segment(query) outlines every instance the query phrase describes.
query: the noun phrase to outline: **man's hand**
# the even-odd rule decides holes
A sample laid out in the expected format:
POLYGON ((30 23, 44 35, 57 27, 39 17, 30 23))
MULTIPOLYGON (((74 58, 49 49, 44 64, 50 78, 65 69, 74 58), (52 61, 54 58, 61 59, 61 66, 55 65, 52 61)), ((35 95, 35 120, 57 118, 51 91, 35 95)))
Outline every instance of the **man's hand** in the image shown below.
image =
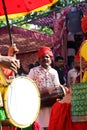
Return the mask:
POLYGON ((20 61, 16 59, 16 58, 8 56, 1 56, 0 54, 0 66, 3 67, 10 69, 16 73, 17 73, 17 69, 20 68, 19 62, 20 61))
POLYGON ((15 53, 16 55, 19 51, 19 50, 16 45, 17 44, 12 44, 9 48, 8 52, 8 56, 14 56, 15 53))

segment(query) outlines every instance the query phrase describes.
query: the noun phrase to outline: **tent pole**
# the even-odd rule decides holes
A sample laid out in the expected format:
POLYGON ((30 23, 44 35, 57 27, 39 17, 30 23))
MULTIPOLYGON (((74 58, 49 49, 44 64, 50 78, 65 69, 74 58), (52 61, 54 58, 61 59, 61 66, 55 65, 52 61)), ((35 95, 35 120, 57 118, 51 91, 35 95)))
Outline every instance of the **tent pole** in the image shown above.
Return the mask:
POLYGON ((3 7, 5 15, 7 25, 8 29, 9 36, 11 45, 13 44, 12 39, 10 26, 8 19, 6 7, 5 2, 6 1, 2 0, 3 7))

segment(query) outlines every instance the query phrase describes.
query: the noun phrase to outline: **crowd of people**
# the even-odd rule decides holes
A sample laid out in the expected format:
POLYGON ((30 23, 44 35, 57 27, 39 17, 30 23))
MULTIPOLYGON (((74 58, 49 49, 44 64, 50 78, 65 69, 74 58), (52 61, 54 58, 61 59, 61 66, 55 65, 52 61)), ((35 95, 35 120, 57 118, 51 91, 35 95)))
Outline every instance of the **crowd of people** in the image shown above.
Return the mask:
MULTIPOLYGON (((85 111, 87 108, 87 106, 82 103, 86 104, 86 95, 85 97, 86 90, 86 86, 84 89, 84 82, 87 83, 87 62, 86 58, 82 57, 81 57, 80 53, 81 47, 80 47, 78 51, 74 57, 74 61, 73 66, 68 72, 67 74, 67 78, 69 89, 69 90, 63 98, 62 100, 58 101, 55 102, 51 109, 50 119, 49 123, 48 130, 86 130, 87 128, 87 119, 85 111), (78 90, 77 88, 78 85, 78 90), (82 92, 84 91, 85 93, 82 92), (74 111, 74 116, 73 114, 74 111), (83 98, 84 96, 85 98, 83 98)), ((81 45, 82 46, 84 43, 86 46, 87 42, 87 16, 85 16, 81 19, 82 21, 82 29, 84 33, 84 39, 81 45), (84 42, 85 39, 85 44, 84 42)), ((76 10, 77 12, 76 7, 74 7, 71 13, 75 15, 76 10)), ((87 55, 84 56, 87 57, 87 55)), ((70 13, 69 15, 71 16, 70 13)), ((72 27, 73 29, 73 26, 72 27)))
MULTIPOLYGON (((38 62, 39 64, 30 68, 29 72, 27 76, 33 80, 34 80, 37 85, 40 92, 40 94, 47 92, 48 92, 50 96, 54 91, 55 89, 57 93, 57 88, 62 88, 64 94, 61 100, 58 96, 58 102, 56 99, 52 106, 41 106, 40 112, 39 112, 37 120, 30 126, 27 128, 22 128, 25 130, 29 130, 33 129, 37 130, 64 130, 62 129, 69 130, 76 130, 74 129, 78 128, 78 130, 82 130, 84 127, 84 130, 86 130, 86 128, 85 128, 87 124, 86 122, 84 123, 85 122, 78 123, 80 122, 73 123, 71 119, 71 96, 72 88, 73 84, 78 83, 84 81, 85 83, 87 80, 87 71, 86 66, 87 68, 87 63, 83 58, 82 62, 83 66, 80 70, 80 58, 79 56, 75 56, 74 60, 74 64, 73 68, 68 71, 67 70, 67 75, 65 72, 64 63, 64 58, 61 56, 54 57, 52 51, 49 47, 45 46, 41 46, 37 54, 38 58, 38 62), (32 129, 35 122, 36 124, 36 121, 39 127, 37 128, 32 129), (80 81, 80 77, 81 71, 83 76, 82 81, 80 81), (51 66, 53 59, 54 59, 54 67, 51 66), (82 71, 81 70, 82 68, 82 71)), ((7 77, 7 78, 15 73, 16 75, 17 73, 17 72, 20 67, 17 59, 13 57, 13 56, 10 52, 8 56, 4 56, 0 55, 0 66, 3 72, 7 77)), ((15 127, 14 127, 14 129, 20 129, 15 127)), ((3 110, 1 109, 0 109, 1 112, 3 110)), ((0 117, 1 120, 3 118, 1 117, 0 117)), ((47 96, 46 94, 45 96, 47 96)), ((18 50, 17 51, 18 53, 18 50)))
MULTIPOLYGON (((47 106, 41 108, 37 121, 40 124, 41 130, 64 130, 62 129, 69 130, 73 130, 77 128, 80 130, 82 130, 83 127, 84 129, 85 130, 86 130, 85 125, 87 123, 72 123, 71 116, 71 93, 73 84, 78 83, 83 81, 85 80, 80 81, 80 76, 82 72, 82 76, 84 77, 84 74, 87 73, 87 71, 85 71, 87 66, 87 63, 83 58, 82 62, 82 66, 80 69, 80 56, 78 55, 75 56, 74 60, 74 64, 73 68, 68 71, 66 77, 66 74, 64 70, 64 59, 62 56, 58 56, 54 58, 54 66, 52 69, 51 64, 53 59, 53 55, 52 52, 49 47, 48 47, 42 46, 38 52, 38 60, 40 64, 40 65, 31 69, 28 75, 28 76, 34 80, 39 88, 40 92, 41 93, 45 91, 47 91, 52 94, 54 87, 60 87, 60 85, 62 85, 66 92, 62 100, 59 101, 55 101, 54 105, 49 107, 47 106), (71 126, 68 126, 69 125, 71 126)), ((47 96, 46 94, 45 96, 47 96)), ((86 80, 85 81, 86 83, 86 80)))
MULTIPOLYGON (((77 55, 74 59, 74 64, 73 68, 69 70, 67 74, 67 78, 66 79, 66 74, 64 70, 64 59, 62 56, 58 56, 54 58, 54 67, 51 66, 51 64, 53 60, 53 55, 52 51, 49 47, 45 46, 42 46, 37 53, 38 59, 39 64, 30 69, 29 73, 27 76, 35 81, 35 82, 39 88, 40 93, 45 92, 52 93, 54 89, 58 88, 62 85, 65 91, 63 99, 59 101, 55 101, 54 105, 50 106, 41 107, 38 117, 36 121, 38 122, 40 126, 38 129, 45 130, 59 130, 57 129, 62 130, 66 128, 66 130, 69 128, 69 130, 73 129, 74 128, 76 127, 71 125, 76 123, 72 123, 71 118, 71 111, 70 113, 71 107, 71 92, 73 84, 73 83, 77 83, 80 82, 80 57, 78 56, 77 55), (70 122, 71 123, 70 126, 69 125, 67 129, 67 124, 68 126, 70 122), (67 122, 65 118, 64 120, 65 116, 67 118, 67 122), (77 80, 78 78, 79 76, 79 80, 77 80), (67 114, 67 117, 66 116, 66 112, 67 114), (67 111, 69 112, 68 114, 67 111), (67 80, 68 78, 68 82, 67 80)), ((12 73, 17 73, 19 66, 18 60, 15 58, 9 52, 9 55, 7 56, 0 56, 0 66, 2 69, 2 70, 7 77, 8 77, 14 74, 12 73)), ((83 65, 82 72, 84 72, 84 71, 87 66, 87 62, 84 60, 83 61, 83 65)), ((26 129, 28 130, 31 128, 29 127, 26 129)), ((86 70, 84 74, 87 73, 87 71, 86 70)), ((85 125, 82 125, 82 129, 83 127, 85 125)), ((75 125, 78 126, 78 123, 75 125)), ((87 78, 86 76, 85 80, 87 78)), ((3 118, 1 117, 0 117, 1 119, 3 118)), ((85 124, 83 123, 81 123, 81 124, 85 124)), ((85 127, 84 130, 86 130, 85 127)), ((83 80, 84 82, 84 77, 83 80)), ((86 83, 86 80, 85 81, 86 83)), ((2 112, 2 109, 1 110, 2 112)), ((86 124, 86 121, 85 123, 86 124)))

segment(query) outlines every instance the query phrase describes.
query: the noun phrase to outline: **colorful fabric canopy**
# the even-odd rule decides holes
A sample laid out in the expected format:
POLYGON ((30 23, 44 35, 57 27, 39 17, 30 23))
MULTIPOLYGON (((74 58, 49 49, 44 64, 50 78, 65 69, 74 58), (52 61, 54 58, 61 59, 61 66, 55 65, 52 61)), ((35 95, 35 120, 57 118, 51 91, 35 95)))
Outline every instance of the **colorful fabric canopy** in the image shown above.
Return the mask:
MULTIPOLYGON (((8 15, 13 14, 17 14, 21 16, 22 15, 24 15, 31 12, 32 11, 37 11, 41 10, 46 9, 46 7, 50 6, 59 0, 12 0, 14 1, 8 0, 4 0, 6 7, 7 13, 8 15)), ((3 16, 4 14, 3 6, 2 2, 3 0, 0 0, 0 16, 3 16)), ((13 15, 10 17, 14 17, 17 15, 13 15)))
POLYGON ((27 23, 32 24, 42 26, 54 27, 53 26, 53 13, 49 14, 47 16, 41 17, 37 19, 33 20, 27 23))

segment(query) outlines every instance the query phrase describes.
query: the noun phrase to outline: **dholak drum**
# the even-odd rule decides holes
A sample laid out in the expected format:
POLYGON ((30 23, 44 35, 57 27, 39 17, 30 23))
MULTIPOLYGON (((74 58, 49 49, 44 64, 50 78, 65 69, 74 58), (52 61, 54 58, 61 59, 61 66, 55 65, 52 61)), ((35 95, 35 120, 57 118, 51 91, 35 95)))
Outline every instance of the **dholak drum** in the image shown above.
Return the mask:
POLYGON ((41 92, 41 107, 47 107, 51 106, 55 103, 57 99, 60 100, 63 98, 66 93, 66 92, 63 86, 61 84, 60 86, 56 88, 54 87, 51 93, 49 93, 48 89, 45 90, 41 92))
MULTIPOLYGON (((7 122, 13 125, 14 126, 21 128, 24 128, 29 126, 33 124, 33 123, 36 119, 38 115, 40 108, 40 94, 38 89, 35 83, 34 82, 34 81, 27 77, 18 77, 14 79, 13 79, 12 83, 7 87, 7 90, 6 90, 3 98, 4 106, 7 118, 6 121, 7 122)), ((3 123, 4 124, 5 120, 3 123)))

